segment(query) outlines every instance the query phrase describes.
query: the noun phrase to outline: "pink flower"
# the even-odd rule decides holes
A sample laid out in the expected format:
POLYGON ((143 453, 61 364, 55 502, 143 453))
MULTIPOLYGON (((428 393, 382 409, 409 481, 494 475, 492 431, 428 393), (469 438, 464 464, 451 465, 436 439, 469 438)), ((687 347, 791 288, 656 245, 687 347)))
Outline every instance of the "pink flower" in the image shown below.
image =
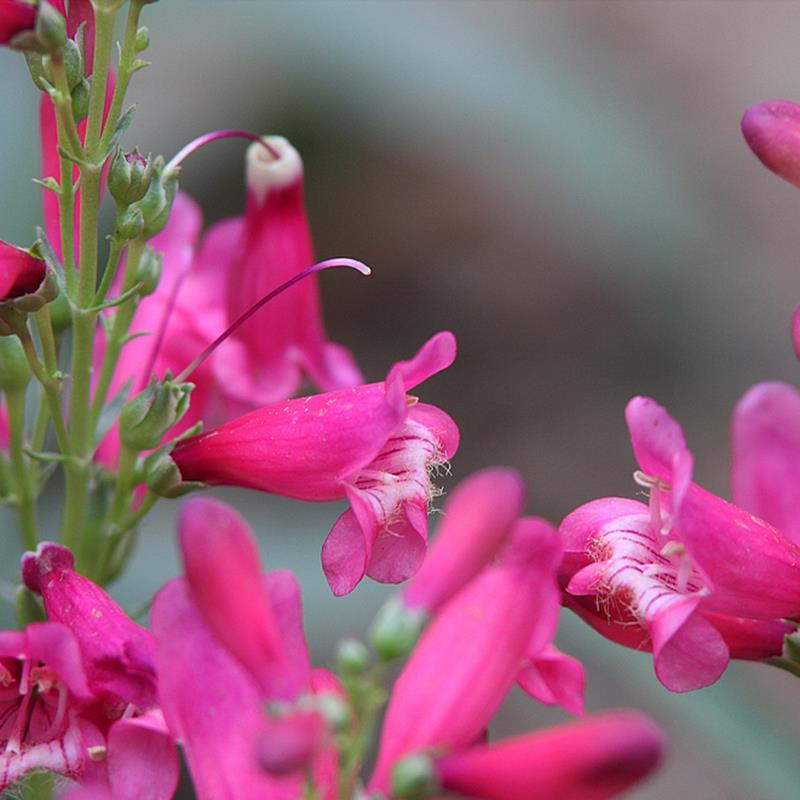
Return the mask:
POLYGON ((751 633, 756 640, 749 651, 758 653, 767 641, 780 650, 781 617, 791 617, 800 612, 800 549, 768 524, 691 483, 692 459, 679 426, 653 399, 633 398, 625 411, 634 449, 641 471, 635 474, 637 482, 650 490, 649 506, 633 500, 610 498, 590 502, 570 514, 559 528, 566 552, 562 573, 568 594, 587 598, 586 603, 568 599, 570 607, 577 607, 591 618, 592 599, 604 613, 594 612, 593 624, 616 641, 635 646, 644 640, 652 648, 656 675, 672 691, 687 691, 711 684, 721 676, 732 654, 726 636, 743 652, 748 649, 741 639, 751 633), (617 630, 624 623, 636 623, 625 631, 617 630))
POLYGON ((750 389, 739 402, 733 416, 733 462, 731 476, 733 497, 739 505, 773 525, 794 542, 800 545, 800 392, 790 385, 775 382, 758 384, 750 389))
POLYGON ((539 519, 521 519, 498 564, 486 567, 473 581, 439 610, 424 633, 393 688, 384 723, 376 767, 368 788, 373 792, 388 792, 392 769, 403 756, 430 749, 445 753, 458 752, 473 744, 490 721, 517 678, 526 659, 547 651, 557 624, 559 593, 554 576, 562 553, 554 528, 539 519))
POLYGON ((44 261, 26 250, 0 240, 0 302, 17 298, 37 291, 45 278, 46 268, 44 261))
POLYGON ((352 506, 336 522, 323 548, 323 564, 329 583, 337 596, 351 591, 366 574, 378 581, 398 584, 420 569, 427 545, 427 507, 435 492, 429 473, 456 453, 459 432, 450 417, 434 406, 419 403, 406 392, 453 362, 456 343, 451 333, 440 333, 428 341, 412 360, 394 365, 385 381, 298 399, 260 409, 208 432, 179 443, 172 455, 185 480, 247 487, 308 501, 328 501, 347 498, 352 506))
POLYGON ((143 711, 155 706, 157 698, 155 666, 155 641, 148 631, 131 621, 105 591, 74 570, 74 557, 68 549, 56 543, 42 542, 35 553, 29 552, 23 555, 21 565, 23 582, 32 591, 42 595, 48 618, 69 628, 80 647, 89 687, 99 697, 112 697, 143 711))
MULTIPOLYGON (((228 322, 236 320, 260 297, 316 262, 304 201, 303 166, 300 156, 288 141, 281 137, 266 137, 269 151, 258 143, 251 144, 247 153, 247 204, 244 219, 226 222, 224 230, 230 241, 223 260, 217 267, 227 271, 226 301, 228 322)), ((350 353, 343 346, 326 341, 316 279, 309 279, 272 301, 270 307, 246 325, 215 363, 220 385, 241 412, 285 399, 297 391, 305 372, 324 391, 349 387, 362 383, 362 377, 350 353)))
POLYGON ((663 733, 650 719, 636 712, 616 711, 589 717, 583 720, 486 745, 480 745, 435 760, 435 768, 442 788, 468 797, 485 800, 603 800, 616 796, 648 775, 660 762, 665 746, 663 733))
POLYGON ((301 794, 301 777, 295 769, 310 764, 328 776, 331 761, 322 741, 324 728, 318 715, 297 707, 295 701, 314 694, 318 686, 326 693, 331 682, 311 672, 303 631, 299 588, 292 574, 283 571, 261 576, 254 540, 243 520, 229 508, 215 501, 195 500, 187 504, 181 518, 181 548, 188 577, 171 580, 154 599, 153 626, 157 638, 161 700, 169 727, 182 742, 199 799, 233 797, 239 800, 292 800, 301 794))
POLYGON ((745 112, 741 121, 742 132, 750 148, 764 165, 780 177, 796 186, 800 186, 800 105, 784 100, 771 100, 749 107, 745 112))
POLYGON ((37 11, 36 6, 27 0, 0 0, 0 45, 6 45, 20 33, 33 30, 36 23, 37 11))
POLYGON ((105 789, 117 800, 167 800, 175 793, 179 769, 175 749, 156 710, 140 716, 121 716, 125 707, 121 700, 106 693, 99 697, 91 688, 79 642, 67 627, 59 623, 48 622, 29 625, 26 631, 0 632, 0 747, 0 792, 30 771, 43 769, 105 789), (146 775, 147 793, 142 791, 146 775))

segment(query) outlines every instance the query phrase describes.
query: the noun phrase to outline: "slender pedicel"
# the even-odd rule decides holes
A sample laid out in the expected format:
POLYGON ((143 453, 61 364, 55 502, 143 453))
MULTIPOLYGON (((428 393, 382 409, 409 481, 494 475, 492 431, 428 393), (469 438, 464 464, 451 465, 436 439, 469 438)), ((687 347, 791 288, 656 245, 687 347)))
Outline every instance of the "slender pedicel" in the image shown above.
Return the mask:
POLYGON ((183 147, 167 164, 164 171, 166 175, 173 172, 192 154, 210 142, 225 138, 241 138, 259 143, 267 150, 272 160, 279 160, 281 155, 260 136, 251 132, 232 129, 226 129, 211 132, 201 135, 183 147))
POLYGON ((314 264, 296 275, 270 292, 255 303, 218 337, 192 362, 174 380, 179 383, 185 381, 193 371, 203 363, 212 353, 221 344, 244 324, 269 301, 302 280, 324 270, 340 267, 345 267, 353 269, 364 275, 371 275, 371 268, 357 260, 348 258, 333 258, 314 264))

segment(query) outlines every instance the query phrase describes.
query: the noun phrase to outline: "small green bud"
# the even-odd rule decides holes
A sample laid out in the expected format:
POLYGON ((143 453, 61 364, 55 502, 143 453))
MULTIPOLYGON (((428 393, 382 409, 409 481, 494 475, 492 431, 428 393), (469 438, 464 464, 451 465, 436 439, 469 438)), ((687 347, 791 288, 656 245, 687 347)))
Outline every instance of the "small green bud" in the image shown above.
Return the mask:
POLYGON ((336 656, 337 668, 340 673, 344 675, 353 676, 361 675, 368 669, 370 662, 370 655, 366 646, 358 640, 353 638, 349 638, 341 641, 337 647, 336 656))
POLYGON ((168 378, 163 381, 154 380, 148 387, 126 403, 120 413, 119 423, 120 439, 127 448, 136 452, 155 448, 160 444, 165 433, 183 417, 189 406, 190 393, 194 387, 192 383, 175 383, 168 378))
POLYGON ((130 207, 119 217, 116 228, 116 233, 122 240, 132 240, 138 238, 143 232, 145 223, 143 214, 139 208, 130 207))
POLYGON ((19 585, 16 589, 15 595, 17 618, 20 628, 24 629, 28 624, 46 621, 46 615, 41 600, 24 585, 19 585))
POLYGON ((159 451, 147 456, 144 462, 144 476, 146 484, 151 491, 159 496, 167 498, 176 498, 198 489, 204 488, 204 484, 197 482, 184 482, 177 465, 168 453, 159 451))
POLYGON ((117 203, 122 206, 129 206, 145 197, 153 177, 153 166, 135 149, 129 153, 124 152, 120 147, 116 152, 109 170, 108 183, 110 192, 117 203))
POLYGON ((0 389, 7 391, 21 391, 25 389, 31 377, 30 368, 20 340, 15 336, 0 337, 0 389))
POLYGON ((426 612, 407 608, 398 598, 392 598, 380 609, 373 623, 370 635, 373 646, 383 660, 388 661, 408 655, 415 645, 429 617, 426 612))
POLYGON ((429 756, 421 754, 404 757, 396 763, 391 774, 391 796, 399 800, 428 800, 437 796, 441 791, 433 761, 429 756))
POLYGON ((36 87, 41 91, 47 91, 50 85, 44 66, 42 55, 34 51, 26 51, 24 54, 31 77, 36 87))
POLYGON ((134 48, 137 53, 141 53, 149 47, 150 43, 150 36, 148 28, 142 25, 137 31, 134 42, 134 48))
POLYGON ((54 331, 57 335, 66 330, 72 324, 72 316, 69 302, 64 294, 60 294, 50 303, 49 310, 52 324, 54 331))
POLYGON ((150 248, 146 248, 142 255, 137 268, 136 277, 136 282, 143 284, 139 294, 143 297, 152 294, 156 289, 160 280, 162 271, 163 259, 162 255, 156 253, 150 248))
POLYGON ((85 78, 80 80, 72 91, 71 98, 71 103, 73 115, 76 123, 80 122, 88 117, 90 96, 91 89, 89 81, 85 78))
POLYGON ((334 733, 340 733, 345 731, 351 726, 353 719, 353 715, 350 706, 343 697, 335 694, 320 694, 315 697, 317 709, 327 724, 328 728, 334 733))
POLYGON ((39 4, 35 28, 35 36, 41 52, 46 53, 52 52, 65 46, 67 39, 65 18, 49 3, 44 0, 39 4))
POLYGON ((64 65, 66 73, 68 85, 71 91, 79 84, 84 77, 84 66, 82 53, 77 43, 72 40, 67 40, 63 50, 64 65))
POLYGON ((160 157, 152 162, 153 176, 150 182, 145 195, 133 205, 141 210, 144 218, 145 225, 143 233, 146 239, 150 239, 163 230, 167 223, 178 188, 177 177, 173 172, 168 175, 163 174, 164 161, 160 157))

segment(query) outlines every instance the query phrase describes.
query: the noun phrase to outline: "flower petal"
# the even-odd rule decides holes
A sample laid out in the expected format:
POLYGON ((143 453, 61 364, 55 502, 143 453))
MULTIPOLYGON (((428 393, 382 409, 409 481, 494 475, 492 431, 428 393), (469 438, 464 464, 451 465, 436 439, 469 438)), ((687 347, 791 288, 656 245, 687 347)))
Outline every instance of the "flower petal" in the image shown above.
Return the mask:
POLYGON ((678 452, 686 449, 686 443, 682 429, 666 410, 651 398, 639 396, 630 400, 624 412, 629 429, 635 456, 641 468, 646 474, 670 481, 673 458, 678 452))
POLYGON ((582 716, 584 709, 585 675, 583 666, 580 661, 559 651, 555 646, 549 645, 523 666, 517 678, 518 685, 528 694, 548 706, 560 706, 570 713, 582 716))

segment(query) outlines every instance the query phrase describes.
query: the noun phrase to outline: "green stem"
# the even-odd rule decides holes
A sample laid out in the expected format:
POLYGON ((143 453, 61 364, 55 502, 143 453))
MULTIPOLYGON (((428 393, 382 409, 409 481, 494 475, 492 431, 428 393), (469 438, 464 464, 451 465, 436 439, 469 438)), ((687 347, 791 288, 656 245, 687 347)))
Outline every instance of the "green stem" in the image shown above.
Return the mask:
POLYGON ((25 389, 5 391, 9 418, 9 447, 11 468, 14 480, 17 505, 20 521, 23 543, 25 549, 35 549, 38 541, 35 509, 30 483, 30 477, 25 460, 24 450, 25 444, 25 389))
POLYGON ((139 523, 149 512, 160 497, 149 490, 134 512, 117 526, 113 527, 105 541, 103 547, 102 556, 96 572, 99 581, 104 584, 114 577, 119 567, 114 562, 114 557, 126 534, 136 527, 139 523))
POLYGON ((138 29, 143 0, 132 0, 130 4, 122 46, 119 68, 119 73, 106 124, 101 140, 100 151, 104 153, 108 148, 112 136, 120 118, 125 97, 133 71, 133 65, 136 58, 135 40, 138 29))
POLYGON ((75 191, 73 178, 74 166, 68 159, 61 157, 60 162, 59 216, 61 240, 61 253, 68 294, 74 293, 76 280, 76 267, 74 247, 75 191))
POLYGON ((56 51, 50 55, 52 70, 56 92, 50 95, 55 108, 56 117, 59 128, 59 144, 72 151, 72 156, 81 157, 84 153, 84 149, 79 137, 72 110, 72 100, 62 52, 56 51))
POLYGON ((102 277, 100 285, 95 295, 93 305, 97 306, 103 303, 109 291, 119 265, 120 257, 124 245, 123 241, 119 240, 115 235, 110 238, 110 247, 107 262, 102 277))
POLYGON ((103 128, 104 112, 110 60, 113 46, 113 30, 118 8, 103 8, 93 3, 95 26, 95 47, 92 74, 92 81, 89 104, 86 140, 86 149, 92 159, 98 159, 102 153, 100 138, 103 128))
MULTIPOLYGON (((103 409, 118 360, 137 306, 136 298, 131 298, 118 308, 111 327, 95 392, 90 415, 92 426, 96 426, 103 409)), ((123 293, 129 290, 135 285, 139 262, 144 251, 145 242, 142 238, 131 241, 128 247, 121 291, 123 293)))

